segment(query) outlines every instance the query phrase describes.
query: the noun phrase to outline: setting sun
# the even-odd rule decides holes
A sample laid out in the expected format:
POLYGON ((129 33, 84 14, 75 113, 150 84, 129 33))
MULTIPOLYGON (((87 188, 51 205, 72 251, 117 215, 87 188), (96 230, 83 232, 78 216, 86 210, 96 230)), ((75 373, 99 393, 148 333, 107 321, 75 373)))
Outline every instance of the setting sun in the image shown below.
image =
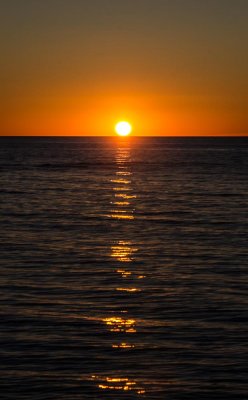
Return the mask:
POLYGON ((116 133, 120 136, 127 136, 131 133, 132 129, 132 127, 129 123, 125 121, 121 121, 116 124, 115 129, 116 133))

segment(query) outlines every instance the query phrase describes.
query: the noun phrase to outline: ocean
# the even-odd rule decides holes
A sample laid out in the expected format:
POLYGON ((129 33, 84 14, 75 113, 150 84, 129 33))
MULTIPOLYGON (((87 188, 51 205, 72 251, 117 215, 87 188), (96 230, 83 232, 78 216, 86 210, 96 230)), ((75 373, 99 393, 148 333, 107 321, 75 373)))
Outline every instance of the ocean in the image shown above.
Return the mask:
POLYGON ((42 137, 1 137, 0 141, 1 245, 1 316, 0 333, 1 343, 0 386, 1 400, 24 400, 145 399, 152 400, 247 399, 248 346, 247 315, 248 218, 247 207, 248 138, 186 138, 42 137))

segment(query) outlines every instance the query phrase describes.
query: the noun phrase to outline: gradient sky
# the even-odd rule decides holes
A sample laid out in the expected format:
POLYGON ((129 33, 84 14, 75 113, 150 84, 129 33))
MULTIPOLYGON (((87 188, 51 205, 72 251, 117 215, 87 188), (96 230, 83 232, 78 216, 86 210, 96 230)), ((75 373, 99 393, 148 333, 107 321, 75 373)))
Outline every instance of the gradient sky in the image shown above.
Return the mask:
POLYGON ((0 101, 0 135, 113 135, 113 126, 119 120, 126 119, 133 123, 135 135, 248 135, 248 0, 0 0, 0 46, 1 52, 0 75, 1 84, 0 101))

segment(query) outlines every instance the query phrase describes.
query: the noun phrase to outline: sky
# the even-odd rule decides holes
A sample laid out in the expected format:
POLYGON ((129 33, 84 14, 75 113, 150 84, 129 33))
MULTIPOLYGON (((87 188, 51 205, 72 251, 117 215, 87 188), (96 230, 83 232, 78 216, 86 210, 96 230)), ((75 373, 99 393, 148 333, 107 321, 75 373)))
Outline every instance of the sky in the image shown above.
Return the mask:
POLYGON ((0 49, 1 53, 0 72, 0 135, 112 135, 114 124, 120 120, 131 121, 134 135, 190 136, 195 135, 248 135, 248 129, 248 0, 4 0, 0 0, 0 49))

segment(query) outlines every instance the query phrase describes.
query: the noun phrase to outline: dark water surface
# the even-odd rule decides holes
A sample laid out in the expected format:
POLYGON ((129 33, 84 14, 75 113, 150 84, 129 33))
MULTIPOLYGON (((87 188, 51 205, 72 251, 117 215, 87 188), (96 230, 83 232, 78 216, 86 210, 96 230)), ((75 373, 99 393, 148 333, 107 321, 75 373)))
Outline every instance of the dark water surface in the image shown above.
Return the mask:
POLYGON ((248 399, 247 376, 248 369, 247 348, 247 275, 248 253, 247 239, 248 225, 247 203, 248 139, 158 138, 133 138, 127 139, 101 138, 1 138, 0 162, 1 226, 1 325, 0 332, 2 348, 0 382, 2 399, 58 400, 111 399, 187 400, 210 399, 248 399))

